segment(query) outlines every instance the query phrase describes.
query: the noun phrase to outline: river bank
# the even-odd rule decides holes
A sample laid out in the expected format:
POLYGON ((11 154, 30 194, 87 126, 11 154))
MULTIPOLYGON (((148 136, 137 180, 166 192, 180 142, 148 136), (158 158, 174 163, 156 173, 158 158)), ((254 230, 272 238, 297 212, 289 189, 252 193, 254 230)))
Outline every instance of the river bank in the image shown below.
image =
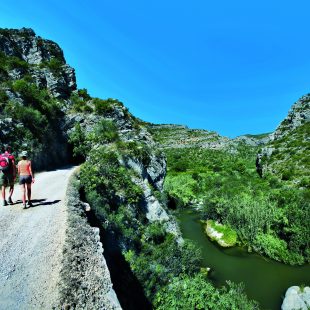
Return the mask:
POLYGON ((195 212, 183 210, 177 214, 183 237, 192 240, 201 248, 204 267, 211 267, 210 278, 217 286, 224 285, 227 279, 237 283, 243 282, 245 285, 245 290, 249 297, 256 300, 260 303, 262 309, 267 309, 276 310, 280 309, 286 291, 290 286, 299 285, 310 285, 310 269, 309 265, 299 266, 298 267, 290 266, 267 259, 257 254, 249 253, 244 248, 236 247, 225 249, 221 248, 209 240, 204 231, 204 227, 199 221, 199 215, 195 212))

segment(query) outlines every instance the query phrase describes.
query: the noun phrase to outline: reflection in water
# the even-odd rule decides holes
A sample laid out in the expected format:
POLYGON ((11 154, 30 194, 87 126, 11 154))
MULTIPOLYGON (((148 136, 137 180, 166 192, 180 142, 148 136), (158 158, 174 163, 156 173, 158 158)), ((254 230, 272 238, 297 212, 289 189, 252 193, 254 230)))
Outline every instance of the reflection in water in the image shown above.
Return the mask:
POLYGON ((272 309, 276 310, 280 309, 283 297, 287 288, 294 285, 310 285, 310 266, 308 265, 297 267, 288 266, 265 258, 257 254, 249 253, 245 250, 239 247, 223 249, 211 242, 203 231, 203 227, 198 221, 199 215, 187 211, 181 211, 177 216, 180 222, 183 237, 193 241, 202 249, 203 262, 206 267, 211 267, 210 277, 217 286, 223 285, 228 280, 238 283, 243 282, 247 293, 250 298, 258 301, 263 309, 272 309))

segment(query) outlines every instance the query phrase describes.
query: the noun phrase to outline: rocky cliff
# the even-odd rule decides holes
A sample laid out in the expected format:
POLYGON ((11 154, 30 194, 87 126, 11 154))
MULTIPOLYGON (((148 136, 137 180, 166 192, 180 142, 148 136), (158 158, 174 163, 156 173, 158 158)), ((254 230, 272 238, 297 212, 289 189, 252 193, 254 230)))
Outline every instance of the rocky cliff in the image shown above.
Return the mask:
POLYGON ((2 144, 11 144, 16 154, 23 150, 27 150, 34 161, 35 169, 51 168, 68 162, 69 152, 66 133, 62 130, 66 123, 64 109, 70 102, 70 96, 76 89, 75 70, 66 64, 62 51, 56 43, 39 37, 30 29, 23 28, 19 30, 11 29, 0 29, 0 140, 2 144))
POLYGON ((281 180, 286 182, 288 185, 300 187, 309 187, 310 181, 310 169, 308 159, 310 155, 309 150, 310 122, 310 95, 305 95, 299 99, 296 103, 294 103, 287 116, 270 136, 270 141, 262 149, 264 168, 264 174, 272 174, 278 176, 281 180))
MULTIPOLYGON (((79 128, 86 133, 86 136, 90 135, 98 129, 98 124, 103 121, 106 122, 112 122, 119 138, 120 142, 127 144, 130 149, 126 148, 119 150, 117 146, 110 141, 106 142, 104 140, 89 142, 89 149, 95 149, 100 147, 106 145, 109 151, 114 152, 117 156, 121 165, 135 172, 131 177, 132 181, 143 191, 143 206, 145 210, 145 214, 148 221, 153 222, 159 221, 166 227, 169 232, 174 234, 179 237, 180 232, 174 219, 168 213, 164 205, 154 196, 154 191, 162 191, 164 179, 166 174, 166 160, 164 154, 158 150, 151 135, 143 125, 129 113, 122 103, 117 100, 109 100, 109 108, 102 116, 95 113, 83 113, 69 112, 68 115, 71 124, 79 124, 79 128)), ((73 135, 76 128, 70 127, 68 133, 73 135)), ((95 109, 92 98, 88 103, 91 108, 95 109)), ((123 199, 119 197, 120 202, 123 199)))
MULTIPOLYGON (((85 168, 88 164, 97 171, 102 167, 106 174, 106 179, 111 179, 110 186, 105 189, 110 196, 95 208, 102 224, 109 222, 107 217, 102 216, 102 209, 106 204, 113 208, 121 208, 127 204, 127 209, 131 212, 129 221, 143 227, 153 223, 162 225, 167 233, 173 234, 181 243, 179 228, 160 197, 166 172, 166 160, 164 155, 157 149, 152 137, 146 128, 128 110, 122 103, 115 99, 105 99, 93 98, 84 90, 77 90, 74 69, 67 65, 62 51, 56 43, 43 39, 35 34, 33 30, 24 28, 19 30, 11 29, 0 29, 0 140, 2 144, 11 144, 16 155, 22 150, 28 150, 36 169, 44 169, 61 166, 69 162, 75 154, 78 161, 85 161, 85 168), (119 172, 119 179, 114 175, 113 166, 109 171, 109 159, 113 159, 113 163, 119 172), (106 161, 99 157, 98 152, 106 157, 106 161), (117 180, 122 184, 117 188, 117 180), (96 161, 91 161, 94 156, 96 161)), ((111 295, 111 285, 108 272, 97 251, 89 258, 95 265, 91 268, 103 275, 83 279, 89 272, 85 266, 78 270, 76 275, 70 273, 68 267, 72 264, 79 264, 73 250, 77 246, 82 247, 86 252, 95 250, 97 246, 92 244, 94 237, 84 221, 77 218, 82 214, 77 210, 71 212, 72 219, 69 224, 66 258, 63 271, 64 279, 62 288, 63 303, 76 307, 89 307, 88 297, 102 308, 112 309, 120 307, 105 295, 111 295), (70 282, 69 276, 80 278, 79 284, 70 282), (72 284, 78 293, 78 297, 72 290, 72 284), (91 286, 97 286, 96 291, 91 292, 91 286), (82 231, 90 235, 84 239, 82 231)), ((131 239, 120 235, 118 239, 119 245, 125 249, 132 243, 131 239)), ((111 222, 104 228, 115 230, 115 224, 111 222)), ((81 193, 85 196, 85 182, 81 186, 81 193)), ((92 184, 100 187, 99 179, 95 179, 92 184)), ((104 175, 99 173, 98 178, 104 175)))
POLYGON ((3 67, 0 73, 0 77, 2 81, 13 80, 19 80, 23 78, 27 75, 31 76, 36 85, 40 88, 46 88, 53 97, 68 99, 72 91, 76 90, 76 79, 74 69, 67 65, 62 50, 55 42, 44 39, 36 35, 32 29, 23 28, 19 30, 11 29, 0 29, 0 50, 4 55, 9 57, 10 64, 6 71, 3 67))
POLYGON ((286 117, 280 124, 275 131, 271 136, 271 141, 279 140, 293 132, 300 127, 306 124, 310 121, 310 94, 302 96, 297 102, 295 102, 292 106, 286 117))
POLYGON ((213 131, 198 129, 191 129, 183 125, 163 124, 159 125, 153 124, 148 124, 147 127, 152 134, 154 139, 157 143, 159 148, 163 149, 178 148, 199 148, 215 150, 233 149, 241 144, 253 147, 262 146, 269 142, 270 140, 269 134, 255 135, 242 135, 232 139, 220 135, 213 131))

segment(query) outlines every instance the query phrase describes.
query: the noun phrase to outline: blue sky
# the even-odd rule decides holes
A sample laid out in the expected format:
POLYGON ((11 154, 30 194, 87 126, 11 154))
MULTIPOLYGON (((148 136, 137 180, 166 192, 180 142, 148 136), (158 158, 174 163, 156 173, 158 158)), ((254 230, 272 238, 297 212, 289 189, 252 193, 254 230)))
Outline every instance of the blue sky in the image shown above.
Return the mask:
POLYGON ((119 98, 135 116, 149 122, 185 124, 192 128, 201 128, 216 131, 223 135, 232 137, 247 133, 255 134, 273 131, 285 116, 293 103, 300 97, 309 92, 310 78, 309 1, 227 1, 194 0, 190 1, 144 1, 140 0, 124 1, 94 1, 69 0, 23 1, 17 0, 13 2, 8 1, 0 3, 0 28, 32 27, 38 35, 57 42, 64 51, 67 62, 76 69, 78 88, 87 88, 92 96, 103 98, 119 98))

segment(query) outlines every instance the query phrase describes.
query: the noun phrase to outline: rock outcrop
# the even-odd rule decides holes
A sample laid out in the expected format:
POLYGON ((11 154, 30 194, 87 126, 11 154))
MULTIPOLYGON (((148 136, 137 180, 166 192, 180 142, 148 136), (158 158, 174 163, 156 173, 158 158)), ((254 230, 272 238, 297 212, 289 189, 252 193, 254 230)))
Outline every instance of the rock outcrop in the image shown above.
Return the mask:
POLYGON ((196 129, 190 129, 186 126, 180 125, 173 125, 169 124, 161 125, 149 124, 148 127, 159 147, 163 149, 170 148, 191 148, 195 147, 199 148, 218 149, 222 149, 228 146, 229 143, 231 143, 231 139, 221 136, 215 132, 211 131, 196 129))
POLYGON ((286 292, 281 308, 283 310, 308 310, 310 307, 310 287, 306 287, 302 288, 298 286, 291 286, 286 292))
POLYGON ((302 97, 295 103, 294 103, 287 116, 270 136, 270 140, 262 149, 263 161, 264 165, 262 174, 271 173, 276 175, 293 186, 297 186, 303 188, 309 184, 310 176, 310 168, 306 161, 302 158, 306 158, 310 155, 309 151, 310 109, 310 96, 309 94, 302 97))
POLYGON ((54 42, 40 38, 32 29, 21 28, 23 29, 0 29, 0 140, 2 144, 11 144, 16 155, 23 149, 27 149, 34 163, 35 169, 46 169, 66 164, 70 156, 66 134, 63 130, 65 118, 61 109, 70 103, 69 97, 76 88, 76 81, 74 69, 67 65, 61 48, 54 42))
POLYGON ((287 117, 282 121, 275 131, 271 136, 271 140, 277 140, 287 135, 291 132, 305 123, 310 121, 310 94, 308 94, 303 96, 296 102, 295 102, 288 113, 287 117))
POLYGON ((16 80, 23 78, 27 74, 33 77, 35 82, 39 88, 47 88, 55 98, 69 98, 72 91, 76 90, 76 81, 75 72, 73 68, 66 64, 63 52, 55 42, 43 39, 35 34, 35 32, 31 29, 23 28, 19 30, 15 29, 0 29, 0 52, 4 53, 6 56, 15 57, 15 60, 23 60, 28 66, 24 65, 11 68, 8 73, 9 79, 16 80))
POLYGON ((85 132, 90 133, 94 130, 95 126, 103 119, 112 121, 115 125, 121 140, 125 142, 136 142, 147 149, 144 160, 133 155, 128 154, 124 156, 119 154, 121 164, 126 167, 135 171, 135 176, 131 180, 140 187, 143 192, 143 201, 146 217, 150 223, 158 221, 162 223, 168 232, 174 234, 180 239, 181 234, 175 219, 169 215, 165 207, 154 195, 154 190, 163 191, 163 184, 166 173, 166 159, 162 152, 158 150, 154 141, 151 135, 144 126, 139 125, 136 120, 128 111, 124 106, 116 100, 112 109, 103 116, 94 114, 82 115, 78 113, 68 114, 68 123, 70 124, 68 134, 73 131, 73 123, 78 123, 85 132))
POLYGON ((161 149, 174 148, 200 148, 216 150, 230 149, 231 150, 235 149, 238 145, 242 144, 254 147, 263 146, 270 141, 270 134, 254 135, 242 135, 232 139, 220 135, 213 131, 198 129, 191 129, 183 125, 161 124, 163 125, 148 124, 148 127, 158 145, 161 149))

